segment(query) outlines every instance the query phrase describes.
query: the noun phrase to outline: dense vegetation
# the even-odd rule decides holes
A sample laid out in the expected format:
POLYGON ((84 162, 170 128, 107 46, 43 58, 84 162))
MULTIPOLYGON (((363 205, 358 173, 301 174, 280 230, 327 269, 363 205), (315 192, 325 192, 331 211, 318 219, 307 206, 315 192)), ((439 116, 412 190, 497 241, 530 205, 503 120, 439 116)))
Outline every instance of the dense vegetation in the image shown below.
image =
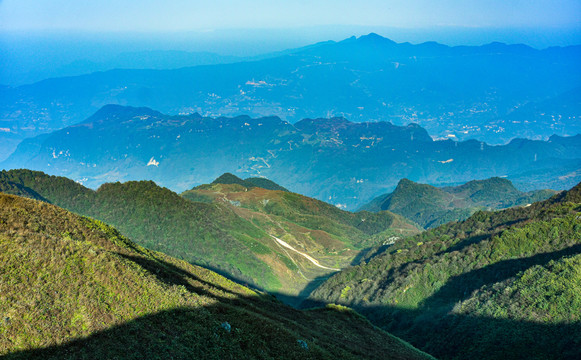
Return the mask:
POLYGON ((425 184, 419 184, 403 178, 392 193, 379 196, 361 209, 371 211, 377 211, 388 210, 401 215, 413 221, 426 228, 431 228, 452 221, 464 220, 478 210, 484 210, 501 209, 519 205, 524 205, 546 199, 555 194, 553 190, 539 190, 526 193, 517 190, 509 180, 500 178, 491 178, 486 180, 472 181, 459 186, 439 188, 425 184))
POLYGON ((281 304, 268 295, 258 293, 230 281, 211 271, 141 247, 102 222, 73 214, 48 203, 0 193, 0 315, 0 357, 8 359, 242 359, 362 359, 383 359, 387 353, 393 359, 426 359, 431 358, 398 339, 376 328, 354 312, 337 306, 314 311, 298 311, 281 304))
MULTIPOLYGON (((331 205, 295 194, 253 187, 249 190, 237 183, 205 185, 201 187, 211 190, 195 190, 181 196, 150 181, 105 184, 94 191, 68 179, 25 170, 0 171, 0 187, 5 191, 41 199, 83 215, 90 216, 115 226, 141 245, 217 271, 235 280, 266 290, 292 296, 287 300, 295 301, 294 296, 301 294, 312 281, 329 275, 332 271, 317 267, 303 257, 280 246, 269 235, 277 236, 301 251, 308 253, 328 267, 340 268, 350 265, 366 248, 376 244, 389 234, 414 234, 419 230, 396 215, 385 212, 377 214, 355 214, 340 210, 331 205), (227 196, 212 189, 229 189, 227 196), (368 219, 362 222, 362 216, 368 219)), ((231 174, 228 181, 244 182, 231 174)))
POLYGON ((236 184, 241 186, 244 188, 249 189, 257 187, 269 190, 288 191, 287 189, 268 179, 260 177, 250 177, 244 180, 230 173, 224 173, 209 184, 204 184, 199 186, 193 189, 204 189, 211 188, 215 184, 220 184, 231 185, 236 184))
POLYGON ((313 301, 332 302, 351 306, 364 313, 371 321, 439 358, 447 359, 476 358, 511 359, 580 358, 581 348, 581 250, 581 183, 571 190, 530 206, 494 212, 479 211, 463 222, 446 224, 395 244, 383 254, 372 259, 367 263, 346 270, 332 277, 312 294, 313 301))
POLYGON ((42 173, 23 170, 0 173, 0 184, 5 188, 17 186, 31 192, 42 194, 43 198, 57 205, 80 214, 87 215, 117 226, 123 233, 132 236, 143 246, 170 254, 190 262, 215 269, 234 278, 261 288, 276 289, 281 284, 266 264, 256 257, 246 243, 249 236, 253 238, 267 238, 267 234, 235 214, 225 206, 218 204, 192 203, 167 189, 160 187, 150 181, 105 184, 96 192, 65 178, 49 176, 42 173))
POLYGON ((268 179, 261 177, 252 177, 245 179, 245 181, 250 183, 257 187, 263 188, 269 190, 287 191, 288 192, 289 190, 268 179))

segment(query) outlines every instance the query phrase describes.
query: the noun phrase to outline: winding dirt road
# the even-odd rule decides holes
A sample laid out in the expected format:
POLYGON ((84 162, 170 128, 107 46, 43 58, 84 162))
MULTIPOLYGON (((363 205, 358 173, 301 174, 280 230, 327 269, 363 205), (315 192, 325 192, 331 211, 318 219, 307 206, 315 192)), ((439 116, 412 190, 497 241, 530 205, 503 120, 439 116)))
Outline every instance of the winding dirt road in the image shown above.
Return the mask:
POLYGON ((340 271, 341 269, 332 268, 321 265, 318 261, 309 255, 297 250, 284 241, 274 236, 270 235, 278 244, 299 254, 304 257, 318 267, 321 268, 334 271, 340 271))

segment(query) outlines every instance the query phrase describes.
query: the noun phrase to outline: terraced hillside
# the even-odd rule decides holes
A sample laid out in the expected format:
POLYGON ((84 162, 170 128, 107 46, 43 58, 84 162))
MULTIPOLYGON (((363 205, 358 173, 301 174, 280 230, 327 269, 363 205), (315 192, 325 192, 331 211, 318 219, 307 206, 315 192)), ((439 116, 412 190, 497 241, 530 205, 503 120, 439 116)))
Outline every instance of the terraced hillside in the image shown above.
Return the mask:
POLYGON ((382 359, 388 353, 395 359, 428 359, 432 358, 398 339, 376 328, 354 312, 338 307, 312 311, 299 311, 286 306, 267 295, 256 292, 230 281, 214 272, 139 246, 105 223, 73 214, 48 203, 0 193, 0 314, 0 356, 4 359, 186 359, 270 359, 277 358, 300 359, 382 359))
POLYGON ((374 323, 439 358, 446 359, 576 359, 581 357, 581 216, 581 183, 569 191, 558 194, 545 201, 535 203, 530 206, 494 212, 479 211, 463 222, 444 225, 397 243, 387 251, 364 264, 347 269, 329 279, 311 295, 312 302, 335 303, 351 306, 363 313, 374 323))

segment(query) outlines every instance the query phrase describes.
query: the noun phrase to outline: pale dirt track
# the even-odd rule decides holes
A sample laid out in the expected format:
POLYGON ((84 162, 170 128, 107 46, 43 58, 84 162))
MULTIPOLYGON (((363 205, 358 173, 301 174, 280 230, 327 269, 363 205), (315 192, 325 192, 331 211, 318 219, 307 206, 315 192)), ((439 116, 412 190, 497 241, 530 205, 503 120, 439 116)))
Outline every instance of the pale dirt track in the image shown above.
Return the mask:
POLYGON ((276 237, 271 235, 271 236, 278 244, 299 254, 304 257, 316 266, 320 268, 321 268, 334 271, 340 271, 341 269, 332 268, 321 265, 318 261, 309 255, 295 249, 287 243, 284 241, 276 237))

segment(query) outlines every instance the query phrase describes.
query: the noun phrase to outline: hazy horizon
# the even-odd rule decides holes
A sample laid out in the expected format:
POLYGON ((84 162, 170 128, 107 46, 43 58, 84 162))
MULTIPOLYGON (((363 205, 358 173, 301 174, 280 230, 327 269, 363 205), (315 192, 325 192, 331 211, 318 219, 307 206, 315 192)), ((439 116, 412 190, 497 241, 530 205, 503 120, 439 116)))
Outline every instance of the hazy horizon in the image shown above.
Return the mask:
POLYGON ((104 63, 123 53, 146 51, 182 51, 194 53, 206 52, 227 56, 246 58, 301 47, 324 41, 340 41, 353 36, 361 36, 373 32, 399 43, 408 42, 415 44, 432 41, 450 46, 467 45, 482 45, 494 42, 501 42, 509 44, 524 44, 537 49, 542 49, 554 46, 581 45, 581 30, 566 28, 479 28, 457 27, 406 28, 367 26, 329 26, 265 29, 226 29, 209 31, 150 32, 128 31, 119 32, 109 31, 91 31, 39 30, 0 31, 0 84, 16 86, 41 80, 50 77, 82 74, 82 71, 62 71, 64 67, 75 67, 75 63, 83 62, 104 63))
MULTIPOLYGON (((13 86, 38 81, 48 77, 80 74, 80 63, 94 63, 84 69, 107 70, 106 65, 92 66, 96 63, 109 62, 121 53, 144 51, 163 51, 210 52, 222 56, 249 57, 306 46, 319 42, 331 40, 336 41, 373 32, 397 42, 421 43, 431 41, 451 46, 462 45, 481 45, 493 42, 512 44, 522 43, 537 49, 581 44, 581 25, 578 20, 581 10, 581 2, 574 0, 537 0, 533 2, 492 0, 484 2, 475 0, 450 0, 438 3, 425 0, 395 1, 363 0, 355 4, 345 0, 326 0, 285 2, 221 0, 210 2, 175 0, 160 2, 145 0, 138 3, 126 0, 105 0, 98 2, 83 2, 67 0, 40 1, 36 0, 0 0, 0 84, 13 86)), ((213 59, 217 62, 235 61, 231 59, 213 59)))
POLYGON ((105 0, 98 2, 83 2, 67 0, 38 1, 34 0, 0 0, 0 40, 5 42, 15 37, 75 39, 109 43, 113 41, 132 41, 161 50, 210 51, 225 55, 248 56, 302 46, 322 41, 342 39, 374 32, 398 42, 420 43, 434 41, 448 45, 480 45, 492 42, 523 43, 536 48, 581 44, 581 24, 578 20, 581 13, 581 2, 574 0, 538 0, 526 2, 521 0, 449 0, 437 3, 425 0, 395 1, 363 0, 355 4, 345 0, 296 1, 291 3, 256 0, 243 2, 235 0, 219 0, 212 2, 170 0, 162 3, 151 0, 145 0, 137 3, 126 0, 105 0))
POLYGON ((104 0, 97 2, 85 2, 65 0, 54 0, 42 2, 35 0, 2 0, 0 4, 0 27, 6 30, 48 30, 52 29, 104 31, 179 31, 242 28, 281 28, 329 25, 416 28, 441 26, 486 28, 505 27, 517 28, 522 27, 579 27, 580 2, 576 0, 537 0, 533 1, 511 0, 450 0, 439 2, 424 0, 411 0, 404 2, 389 0, 363 0, 356 3, 346 0, 326 0, 285 2, 262 0, 245 1, 233 0, 218 0, 211 2, 176 0, 162 2, 151 0, 144 0, 137 3, 127 0, 104 0))

